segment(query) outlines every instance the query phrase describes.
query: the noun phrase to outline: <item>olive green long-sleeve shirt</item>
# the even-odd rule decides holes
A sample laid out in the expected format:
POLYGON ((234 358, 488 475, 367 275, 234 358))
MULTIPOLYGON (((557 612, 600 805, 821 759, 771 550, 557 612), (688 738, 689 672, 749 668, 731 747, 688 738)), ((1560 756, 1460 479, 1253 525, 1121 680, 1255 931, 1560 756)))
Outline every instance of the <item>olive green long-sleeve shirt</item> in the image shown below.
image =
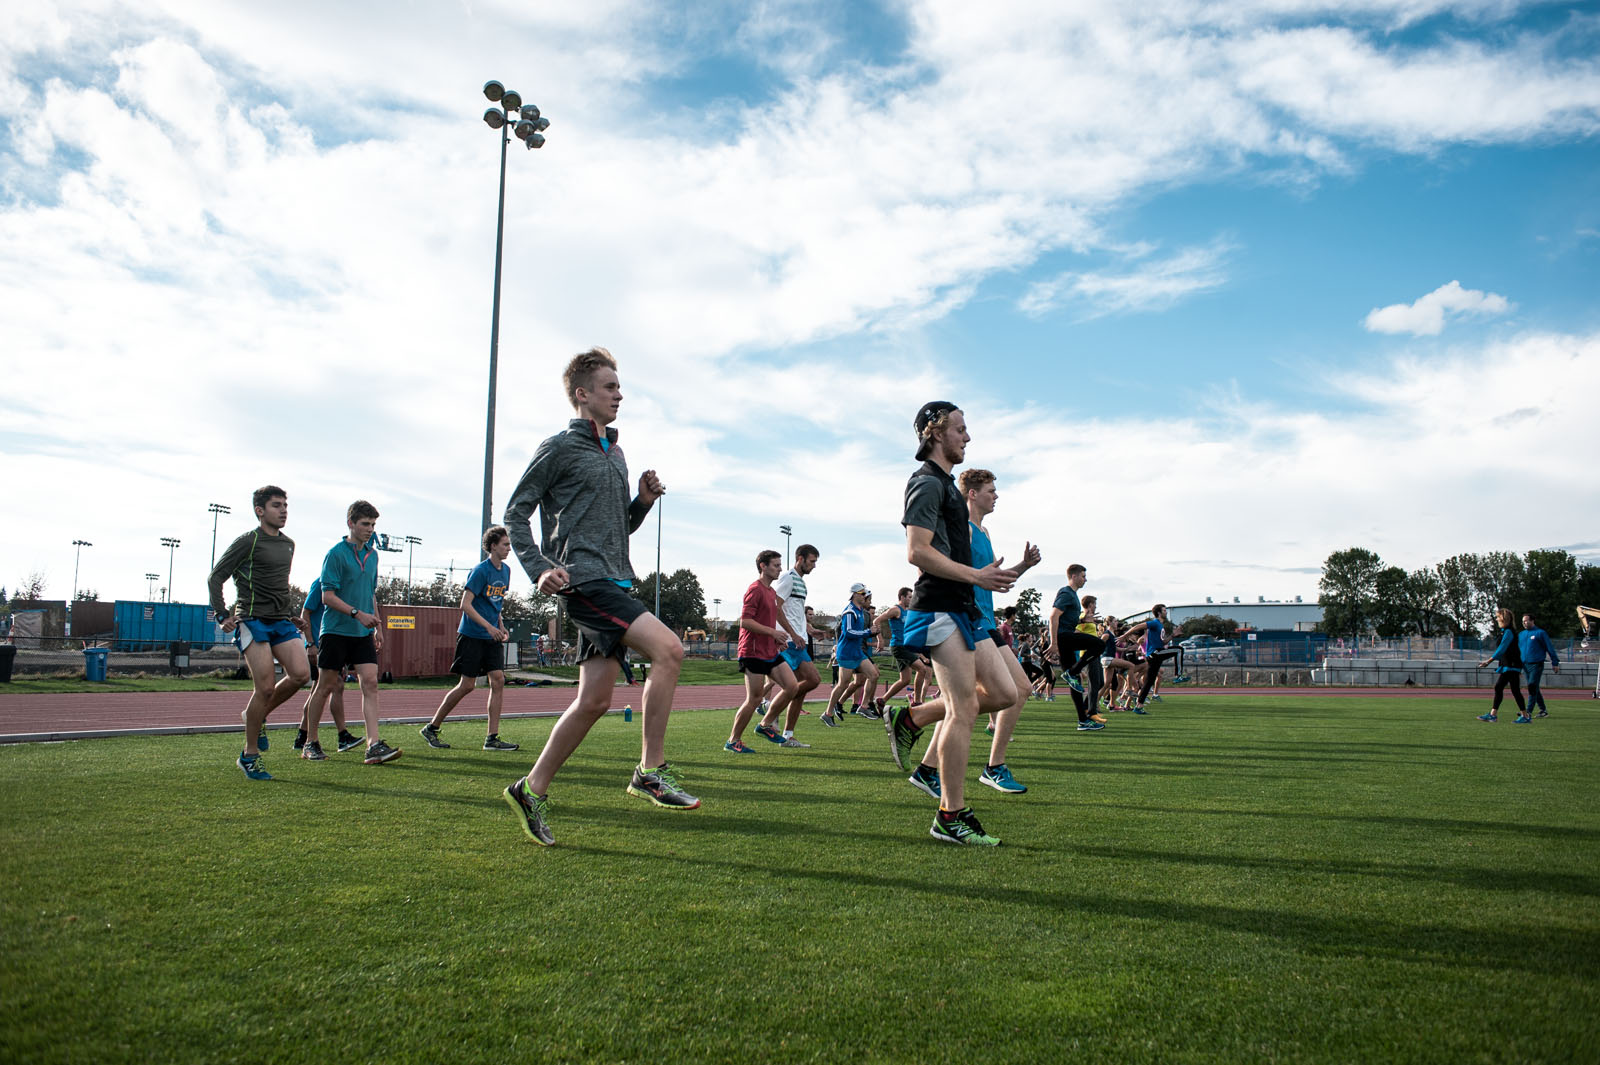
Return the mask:
POLYGON ((208 579, 210 605, 220 619, 229 613, 224 596, 224 584, 231 577, 236 583, 238 616, 266 621, 287 620, 292 617, 289 577, 295 546, 286 534, 268 535, 259 527, 238 537, 219 557, 208 579))

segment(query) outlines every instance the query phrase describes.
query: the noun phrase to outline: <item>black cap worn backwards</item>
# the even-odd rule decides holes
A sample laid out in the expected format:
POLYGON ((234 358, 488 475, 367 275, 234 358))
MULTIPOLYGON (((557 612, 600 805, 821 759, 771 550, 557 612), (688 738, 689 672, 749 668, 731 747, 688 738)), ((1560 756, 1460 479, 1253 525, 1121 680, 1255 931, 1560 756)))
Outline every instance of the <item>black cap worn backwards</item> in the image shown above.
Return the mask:
POLYGON ((918 440, 918 446, 915 457, 919 460, 926 460, 932 449, 932 438, 923 436, 927 427, 941 415, 959 409, 956 404, 940 400, 925 403, 914 418, 914 427, 918 440))

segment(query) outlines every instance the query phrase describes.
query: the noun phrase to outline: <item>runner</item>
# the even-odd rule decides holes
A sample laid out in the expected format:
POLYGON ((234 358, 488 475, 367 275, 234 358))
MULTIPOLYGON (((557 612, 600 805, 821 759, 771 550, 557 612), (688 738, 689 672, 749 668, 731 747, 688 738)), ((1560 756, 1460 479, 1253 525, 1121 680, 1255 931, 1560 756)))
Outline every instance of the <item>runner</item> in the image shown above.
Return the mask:
POLYGON ((1133 709, 1136 714, 1146 714, 1150 694, 1163 663, 1175 659, 1175 683, 1187 680, 1183 675, 1183 650, 1180 646, 1166 647, 1167 642, 1177 635, 1177 630, 1172 628, 1165 604, 1153 605, 1151 618, 1129 628, 1118 642, 1131 642, 1142 635, 1142 649, 1145 661, 1143 684, 1133 709))
POLYGON ((635 578, 628 554, 628 535, 639 527, 665 490, 652 468, 639 475, 637 495, 630 501, 627 464, 613 427, 622 399, 616 361, 607 350, 597 347, 571 358, 562 378, 567 397, 577 414, 564 431, 542 441, 511 497, 505 520, 518 559, 542 593, 562 595, 569 618, 578 629, 579 686, 576 697, 557 722, 529 773, 502 792, 532 839, 546 847, 555 841, 548 822, 548 787, 596 722, 608 712, 617 676, 617 657, 625 646, 646 656, 651 666, 643 693, 642 751, 626 791, 667 809, 695 809, 701 801, 684 790, 664 756, 665 734, 684 655, 681 640, 629 593, 635 578), (534 510, 540 513, 542 539, 536 543, 530 523, 534 510))
POLYGON ((403 752, 380 739, 379 731, 378 653, 384 644, 376 604, 379 557, 372 540, 379 513, 369 501, 358 500, 347 509, 348 535, 335 544, 325 557, 320 577, 323 601, 328 610, 323 617, 318 682, 306 709, 307 746, 317 741, 322 710, 334 691, 343 691, 345 669, 353 667, 360 685, 367 746, 363 762, 369 765, 383 764, 399 758, 403 752))
MULTIPOLYGON (((312 676, 318 686, 323 682, 319 666, 321 625, 326 609, 322 601, 322 588, 319 575, 311 584, 301 611, 302 630, 305 635, 309 665, 312 676)), ((341 675, 338 687, 332 690, 328 698, 328 706, 336 727, 339 753, 343 753, 362 745, 362 739, 348 732, 343 696, 343 679, 341 675)), ((322 760, 326 758, 319 743, 307 743, 310 704, 316 694, 315 687, 302 708, 302 718, 294 744, 295 749, 301 751, 301 757, 308 760, 322 760)))
POLYGON ((282 532, 287 520, 286 492, 275 485, 266 485, 251 495, 258 528, 239 536, 220 556, 208 578, 209 603, 224 632, 233 633, 253 680, 253 691, 241 716, 245 730, 244 747, 236 763, 249 780, 273 779, 260 762, 260 753, 270 746, 264 726, 270 712, 293 696, 310 678, 304 643, 291 604, 289 577, 295 543, 282 532), (230 612, 224 600, 224 585, 232 577, 238 597, 230 612), (277 681, 274 660, 283 666, 284 677, 277 681))
POLYGON ((1527 699, 1527 713, 1531 715, 1535 706, 1539 707, 1536 717, 1543 718, 1548 717, 1548 710, 1540 686, 1546 657, 1551 662, 1554 673, 1560 674, 1560 661, 1545 631, 1538 627, 1532 614, 1523 614, 1522 619, 1523 632, 1518 635, 1519 649, 1528 690, 1527 699))
POLYGON ((778 651, 780 639, 798 645, 800 638, 781 611, 779 600, 772 587, 782 566, 782 555, 773 549, 759 552, 756 561, 758 577, 746 590, 741 608, 738 662, 745 679, 746 696, 736 711, 730 736, 724 747, 729 753, 754 753, 742 740, 743 733, 761 699, 761 693, 769 676, 780 686, 785 700, 792 697, 798 686, 793 671, 778 651))
MULTIPOLYGON (((969 437, 962 412, 952 403, 936 401, 924 404, 913 422, 918 439, 917 458, 925 461, 906 483, 903 524, 907 531, 907 560, 919 570, 904 630, 906 646, 929 652, 941 694, 940 707, 946 722, 937 739, 939 786, 929 791, 941 799, 929 834, 950 843, 997 846, 1000 838, 987 834, 963 796, 973 727, 979 712, 1009 707, 1017 698, 1010 671, 992 640, 980 639, 974 585, 998 592, 1010 590, 1016 574, 1003 568, 998 559, 981 569, 974 568, 966 505, 950 471, 963 460, 969 437)), ((921 729, 933 715, 923 713, 931 702, 915 708, 895 708, 887 724, 895 763, 903 769, 921 729)))
POLYGON ((888 645, 900 671, 899 678, 883 695, 885 705, 903 690, 910 686, 909 705, 915 705, 922 702, 931 667, 926 656, 914 652, 903 646, 904 614, 909 609, 912 593, 911 587, 902 587, 897 594, 897 602, 878 616, 879 634, 888 629, 888 645))
POLYGON ((780 652, 796 679, 795 691, 772 697, 755 732, 770 742, 789 747, 801 748, 811 746, 796 739, 794 733, 807 694, 819 686, 821 679, 814 663, 813 627, 811 623, 811 608, 806 607, 807 590, 805 577, 814 571, 820 555, 816 547, 806 542, 795 549, 793 566, 778 579, 772 588, 782 604, 787 630, 797 636, 804 636, 804 643, 792 637, 780 652), (780 715, 785 716, 781 733, 777 726, 780 715))
POLYGON ((449 713, 475 688, 475 677, 486 676, 490 687, 487 702, 487 735, 482 749, 493 751, 516 751, 520 745, 500 739, 499 730, 505 682, 504 645, 511 637, 501 618, 504 597, 509 589, 511 570, 504 563, 511 550, 508 529, 497 524, 485 531, 481 543, 488 556, 471 570, 464 586, 460 602, 462 616, 459 622, 455 656, 449 671, 461 678, 446 695, 430 721, 419 730, 428 746, 438 749, 449 749, 451 745, 443 741, 439 731, 449 713))
POLYGON ((869 594, 864 584, 857 582, 850 589, 850 599, 842 611, 839 620, 840 637, 835 648, 839 673, 820 721, 828 727, 838 727, 843 715, 842 699, 858 687, 857 674, 861 676, 866 687, 861 701, 869 701, 876 686, 878 671, 867 644, 872 632, 865 608, 869 594))

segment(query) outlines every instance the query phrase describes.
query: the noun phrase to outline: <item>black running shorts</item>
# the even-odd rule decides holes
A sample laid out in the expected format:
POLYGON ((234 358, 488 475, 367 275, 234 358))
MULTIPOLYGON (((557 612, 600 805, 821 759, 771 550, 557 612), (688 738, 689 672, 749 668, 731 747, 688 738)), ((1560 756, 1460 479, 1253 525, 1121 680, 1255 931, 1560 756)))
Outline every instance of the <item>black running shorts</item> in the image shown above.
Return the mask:
POLYGON ((319 670, 342 672, 350 667, 366 664, 376 665, 379 659, 372 634, 360 637, 325 632, 320 640, 319 670))
POLYGON ((648 611, 640 601, 612 581, 601 579, 574 586, 560 592, 566 603, 568 614, 579 633, 577 648, 577 661, 582 662, 594 657, 619 657, 622 650, 622 639, 633 622, 648 611))
POLYGON ((474 678, 485 676, 493 672, 504 672, 504 645, 499 641, 480 638, 458 633, 455 655, 450 667, 451 674, 474 678))

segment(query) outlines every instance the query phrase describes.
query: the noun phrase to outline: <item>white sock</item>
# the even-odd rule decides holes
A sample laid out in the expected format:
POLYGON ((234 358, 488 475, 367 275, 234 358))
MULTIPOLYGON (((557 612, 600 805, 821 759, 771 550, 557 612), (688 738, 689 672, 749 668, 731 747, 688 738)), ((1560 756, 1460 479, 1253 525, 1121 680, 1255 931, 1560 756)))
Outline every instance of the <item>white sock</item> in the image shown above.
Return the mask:
POLYGON ((785 740, 789 739, 793 737, 793 730, 785 730, 782 735, 785 740))

